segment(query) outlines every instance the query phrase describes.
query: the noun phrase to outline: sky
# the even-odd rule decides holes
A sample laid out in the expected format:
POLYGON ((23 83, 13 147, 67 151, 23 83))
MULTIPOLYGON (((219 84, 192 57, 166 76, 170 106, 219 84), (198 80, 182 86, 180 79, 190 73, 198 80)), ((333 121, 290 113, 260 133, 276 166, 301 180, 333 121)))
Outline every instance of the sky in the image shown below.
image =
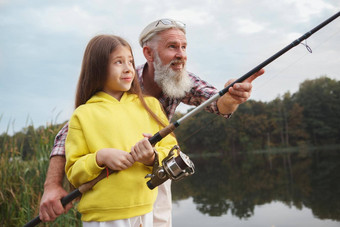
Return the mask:
MULTIPOLYGON (((138 42, 138 36, 145 26, 153 21, 163 18, 170 18, 184 22, 187 30, 188 54, 187 69, 221 90, 229 79, 237 79, 328 18, 340 11, 340 0, 278 0, 274 1, 264 0, 173 0, 169 1, 157 0, 122 1, 106 0, 79 1, 65 0, 52 1, 40 0, 0 0, 0 134, 4 132, 12 134, 30 125, 36 127, 65 122, 70 118, 74 109, 75 92, 84 51, 89 40, 94 36, 100 34, 113 34, 121 36, 131 44, 134 53, 136 65, 144 64, 145 60, 138 42)), ((298 91, 300 85, 303 81, 315 79, 325 75, 336 80, 340 80, 340 16, 307 39, 307 45, 314 51, 310 54, 303 45, 298 45, 264 68, 266 73, 254 81, 251 99, 258 101, 268 102, 288 92, 292 94, 298 91)), ((186 113, 187 106, 181 105, 178 110, 186 113)))

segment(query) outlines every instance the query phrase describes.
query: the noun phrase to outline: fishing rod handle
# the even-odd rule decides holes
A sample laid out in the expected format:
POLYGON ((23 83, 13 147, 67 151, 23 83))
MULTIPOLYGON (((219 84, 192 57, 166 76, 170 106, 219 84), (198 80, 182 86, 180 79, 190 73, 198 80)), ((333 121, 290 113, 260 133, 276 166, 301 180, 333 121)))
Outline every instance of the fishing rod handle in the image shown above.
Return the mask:
MULTIPOLYGON (((61 199, 62 206, 64 207, 73 200, 78 197, 82 194, 79 190, 80 189, 76 189, 61 199)), ((37 216, 29 222, 24 225, 24 227, 33 227, 37 225, 41 222, 40 216, 39 215, 37 216)))
POLYGON ((78 197, 81 196, 82 193, 78 190, 80 189, 76 189, 61 199, 61 203, 63 207, 64 207, 69 203, 71 202, 78 197))
POLYGON ((39 224, 41 221, 39 216, 36 217, 29 222, 24 225, 24 227, 33 227, 39 224))
MULTIPOLYGON (((60 200, 63 207, 64 207, 78 197, 79 197, 85 192, 91 189, 96 183, 115 171, 111 170, 108 170, 108 173, 105 169, 98 177, 93 180, 82 185, 77 189, 76 189, 68 194, 60 200)), ((24 227, 33 227, 37 225, 41 222, 40 216, 39 215, 33 219, 29 222, 24 225, 24 227)))
POLYGON ((148 139, 151 145, 155 145, 158 142, 163 138, 175 130, 179 125, 176 121, 175 123, 172 123, 167 126, 158 132, 154 134, 151 138, 148 139))

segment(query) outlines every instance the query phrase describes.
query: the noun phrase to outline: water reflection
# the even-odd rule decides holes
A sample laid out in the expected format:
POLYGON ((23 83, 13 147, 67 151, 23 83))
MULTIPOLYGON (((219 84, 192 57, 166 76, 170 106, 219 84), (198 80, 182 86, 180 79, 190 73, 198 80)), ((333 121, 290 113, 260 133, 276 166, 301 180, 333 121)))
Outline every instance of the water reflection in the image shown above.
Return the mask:
POLYGON ((255 206, 269 204, 275 201, 300 211, 304 208, 309 208, 312 212, 314 217, 321 220, 333 220, 340 223, 340 150, 325 150, 303 151, 291 152, 287 151, 276 153, 255 153, 244 155, 237 154, 206 158, 196 158, 190 155, 196 167, 196 173, 192 176, 185 179, 179 182, 174 182, 172 186, 173 198, 174 204, 179 201, 191 198, 197 210, 201 213, 211 217, 219 217, 228 213, 240 219, 250 219, 254 214, 255 206))

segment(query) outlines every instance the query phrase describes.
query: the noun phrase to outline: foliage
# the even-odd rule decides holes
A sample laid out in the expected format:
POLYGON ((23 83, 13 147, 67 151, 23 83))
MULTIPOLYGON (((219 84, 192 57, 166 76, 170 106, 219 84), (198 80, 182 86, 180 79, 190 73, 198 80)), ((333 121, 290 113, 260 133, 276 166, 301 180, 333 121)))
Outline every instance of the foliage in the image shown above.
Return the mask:
POLYGON ((313 144, 333 143, 335 141, 339 141, 340 137, 340 81, 336 81, 324 76, 314 80, 307 80, 300 85, 299 92, 294 95, 293 99, 298 104, 303 107, 304 125, 304 129, 308 132, 313 144))
MULTIPOLYGON (((39 211, 39 204, 43 191, 43 186, 49 161, 49 155, 52 148, 55 135, 60 129, 60 125, 52 125, 45 127, 41 127, 36 130, 31 126, 12 136, 4 134, 0 137, 0 168, 1 172, 0 177, 0 213, 1 215, 0 226, 22 226, 30 220, 37 216, 39 211)), ((81 226, 77 212, 73 209, 66 215, 60 217, 53 223, 45 224, 45 226, 81 226)), ((64 188, 68 188, 67 183, 64 188)))

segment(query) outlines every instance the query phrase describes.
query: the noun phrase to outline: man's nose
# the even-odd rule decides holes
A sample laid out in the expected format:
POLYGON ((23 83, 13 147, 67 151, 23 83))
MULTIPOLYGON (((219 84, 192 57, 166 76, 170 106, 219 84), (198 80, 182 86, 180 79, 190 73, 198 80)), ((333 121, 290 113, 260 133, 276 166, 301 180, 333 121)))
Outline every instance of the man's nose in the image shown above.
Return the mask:
POLYGON ((186 54, 185 50, 184 50, 180 48, 179 48, 176 53, 175 57, 178 59, 185 59, 186 58, 186 54))

